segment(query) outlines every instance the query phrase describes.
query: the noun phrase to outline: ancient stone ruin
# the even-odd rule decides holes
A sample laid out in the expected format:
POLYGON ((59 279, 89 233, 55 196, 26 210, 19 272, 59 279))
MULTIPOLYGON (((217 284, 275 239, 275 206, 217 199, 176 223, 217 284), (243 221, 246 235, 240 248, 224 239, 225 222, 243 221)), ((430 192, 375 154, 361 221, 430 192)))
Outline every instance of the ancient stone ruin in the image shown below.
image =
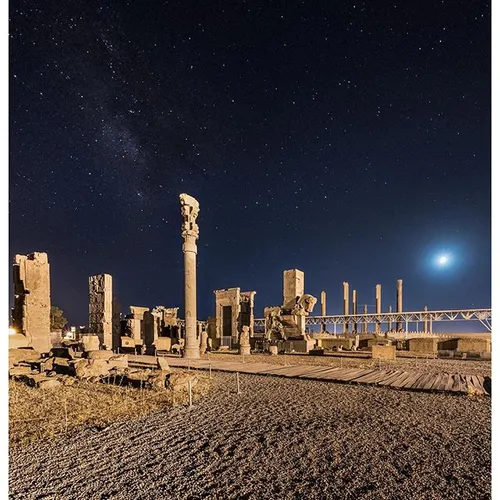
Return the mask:
POLYGON ((28 255, 15 255, 13 270, 14 290, 14 305, 12 313, 13 325, 16 331, 9 340, 10 347, 32 347, 39 352, 49 352, 51 347, 50 311, 51 307, 50 292, 50 272, 47 254, 42 252, 35 252, 28 255))
POLYGON ((224 346, 231 349, 239 346, 240 335, 244 326, 249 327, 249 334, 253 336, 254 322, 254 298, 257 292, 253 291, 241 292, 240 288, 228 288, 214 291, 216 298, 215 336, 213 346, 217 348, 224 346))
POLYGON ((314 347, 315 341, 306 334, 305 327, 305 317, 312 312, 317 299, 311 295, 304 293, 304 273, 297 269, 283 271, 283 306, 266 307, 264 310, 265 322, 265 336, 268 341, 274 342, 281 341, 281 348, 285 350, 294 350, 300 352, 307 352, 314 347), (293 346, 289 345, 293 342, 293 346))
POLYGON ((99 338, 101 345, 106 349, 116 349, 117 345, 113 345, 113 306, 112 277, 108 274, 101 274, 89 277, 89 326, 90 332, 96 334, 99 338))

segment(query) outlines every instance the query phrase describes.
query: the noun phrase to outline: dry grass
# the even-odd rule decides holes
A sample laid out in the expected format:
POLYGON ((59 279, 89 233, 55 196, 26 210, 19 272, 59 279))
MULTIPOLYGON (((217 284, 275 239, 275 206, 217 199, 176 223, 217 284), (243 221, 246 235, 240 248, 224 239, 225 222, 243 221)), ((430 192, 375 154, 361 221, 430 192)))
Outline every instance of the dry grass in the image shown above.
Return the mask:
MULTIPOLYGON (((85 428, 104 428, 117 421, 138 419, 148 414, 188 402, 187 391, 175 393, 169 389, 158 390, 133 388, 101 383, 78 382, 70 386, 63 386, 50 390, 36 389, 19 382, 9 381, 9 436, 10 446, 24 445, 35 440, 51 438, 57 435, 85 428)), ((199 381, 193 388, 193 402, 210 390, 211 382, 205 374, 196 373, 199 381)))

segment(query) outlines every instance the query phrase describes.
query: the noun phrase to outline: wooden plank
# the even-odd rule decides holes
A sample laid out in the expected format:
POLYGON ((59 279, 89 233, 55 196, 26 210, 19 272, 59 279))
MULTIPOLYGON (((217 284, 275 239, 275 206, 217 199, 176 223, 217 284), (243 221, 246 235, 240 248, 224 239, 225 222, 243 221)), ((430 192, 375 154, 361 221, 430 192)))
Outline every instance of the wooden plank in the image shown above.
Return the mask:
POLYGON ((391 387, 400 388, 412 377, 412 373, 410 372, 403 372, 401 375, 390 384, 391 387))
POLYGON ((400 377, 402 373, 405 373, 401 370, 397 370, 393 372, 389 372, 386 378, 379 381, 379 382, 376 384, 385 386, 389 385, 395 380, 400 377))
POLYGON ((448 373, 441 373, 440 376, 439 383, 436 384, 434 388, 435 390, 440 391, 445 391, 447 383, 448 383, 449 377, 448 373))
POLYGON ((319 368, 321 367, 316 367, 316 369, 310 369, 310 366, 309 369, 306 371, 301 375, 299 375, 299 378, 316 378, 316 375, 320 375, 321 373, 325 373, 327 369, 328 371, 329 372, 333 372, 326 367, 319 368))
POLYGON ((419 372, 418 375, 408 387, 408 388, 416 390, 420 390, 420 383, 424 377, 427 377, 428 375, 427 373, 419 372))
POLYGON ((403 385, 402 384, 401 388, 411 388, 416 381, 422 376, 422 374, 418 372, 411 372, 411 374, 407 379, 403 385))
POLYGON ((452 390, 452 387, 454 382, 453 378, 451 374, 446 374, 447 376, 447 378, 444 390, 448 392, 452 390))
POLYGON ((471 377, 473 385, 478 393, 482 394, 486 394, 486 392, 484 389, 483 384, 483 380, 484 380, 482 376, 475 375, 471 375, 473 376, 471 377))
POLYGON ((371 370, 364 370, 362 374, 356 378, 351 380, 354 382, 359 383, 373 383, 373 380, 376 379, 376 375, 380 376, 380 372, 383 370, 373 369, 371 370))
POLYGON ((418 379, 413 386, 413 389, 420 390, 425 390, 428 385, 429 385, 429 381, 431 381, 431 384, 434 379, 434 375, 426 373, 424 376, 418 379))
POLYGON ((342 369, 338 371, 335 375, 335 379, 339 381, 349 381, 353 378, 352 377, 356 375, 359 376, 359 369, 355 369, 349 368, 351 369, 342 369))

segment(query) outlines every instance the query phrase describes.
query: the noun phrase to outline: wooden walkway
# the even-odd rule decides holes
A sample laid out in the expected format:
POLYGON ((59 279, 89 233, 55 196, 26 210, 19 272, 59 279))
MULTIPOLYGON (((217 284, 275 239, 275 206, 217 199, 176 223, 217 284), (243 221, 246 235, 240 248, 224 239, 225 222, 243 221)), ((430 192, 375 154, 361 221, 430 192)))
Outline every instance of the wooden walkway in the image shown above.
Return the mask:
MULTIPOLYGON (((249 362, 245 363, 214 360, 191 360, 175 357, 166 357, 170 366, 174 367, 253 374, 317 380, 344 383, 369 384, 408 390, 431 391, 489 395, 491 391, 491 378, 477 375, 469 375, 442 373, 433 374, 415 371, 343 368, 314 365, 290 365, 286 366, 267 363, 257 363, 249 362)), ((129 356, 129 364, 147 364, 156 363, 155 357, 150 356, 129 356)))

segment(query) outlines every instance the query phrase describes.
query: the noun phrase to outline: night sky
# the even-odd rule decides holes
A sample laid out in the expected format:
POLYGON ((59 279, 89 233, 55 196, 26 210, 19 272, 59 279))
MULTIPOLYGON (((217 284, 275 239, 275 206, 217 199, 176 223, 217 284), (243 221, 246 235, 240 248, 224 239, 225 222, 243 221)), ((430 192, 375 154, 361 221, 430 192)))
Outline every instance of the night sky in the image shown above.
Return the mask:
POLYGON ((198 255, 198 318, 203 319, 215 313, 214 289, 234 287, 256 291, 256 317, 262 317, 264 306, 282 304, 282 270, 298 267, 305 272, 305 291, 319 298, 321 290, 327 290, 329 315, 342 312, 342 281, 358 291, 358 304, 374 312, 375 284, 382 283, 382 310, 395 305, 396 278, 404 279, 404 310, 491 307, 490 80, 490 4, 476 1, 208 2, 19 0, 10 4, 10 220, 9 267, 15 254, 47 251, 51 267, 51 297, 74 325, 88 323, 88 276, 104 272, 113 275, 114 291, 125 312, 129 305, 179 307, 183 318, 183 264, 179 194, 185 192, 200 200, 198 255))

